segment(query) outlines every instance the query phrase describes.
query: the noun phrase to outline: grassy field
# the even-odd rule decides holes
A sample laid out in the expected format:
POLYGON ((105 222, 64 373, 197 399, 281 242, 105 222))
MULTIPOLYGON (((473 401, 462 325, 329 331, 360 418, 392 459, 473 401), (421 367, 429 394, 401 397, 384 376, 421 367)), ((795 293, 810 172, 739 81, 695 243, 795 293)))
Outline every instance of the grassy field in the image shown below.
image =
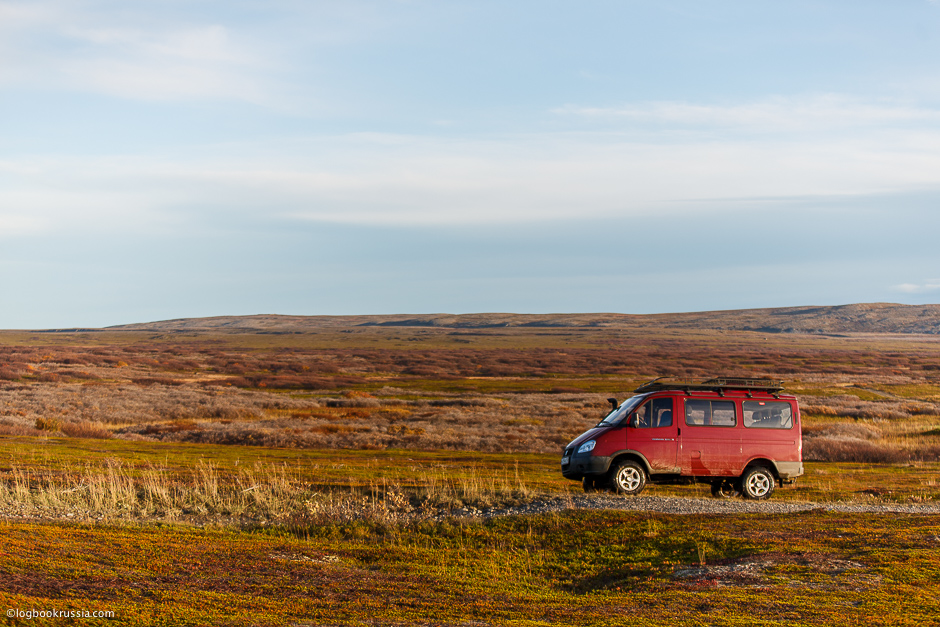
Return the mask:
MULTIPOLYGON (((806 476, 776 491, 773 500, 867 504, 931 504, 940 501, 940 342, 917 336, 825 337, 683 330, 355 328, 285 334, 106 332, 72 333, 0 332, 0 602, 7 610, 112 611, 115 617, 66 620, 7 616, 4 624, 248 625, 844 625, 925 625, 940 612, 940 516, 826 513, 822 509, 787 515, 668 515, 588 510, 477 520, 465 513, 553 499, 568 504, 581 487, 560 477, 558 462, 563 445, 598 420, 609 396, 626 397, 639 384, 656 376, 766 376, 782 379, 803 406, 806 476)), ((706 486, 650 486, 645 495, 709 498, 706 486)))
POLYGON ((241 444, 295 448, 554 453, 606 412, 608 396, 627 397, 640 383, 661 375, 684 377, 717 375, 779 378, 801 398, 805 416, 808 458, 819 461, 899 462, 940 460, 940 345, 934 337, 866 335, 843 337, 665 329, 550 328, 476 329, 358 327, 284 334, 104 332, 70 333, 0 332, 0 434, 114 438, 147 441, 241 444))
MULTIPOLYGON (((82 618, 84 624, 169 625, 702 625, 924 625, 940 610, 940 516, 839 514, 817 510, 785 515, 666 515, 610 511, 578 511, 483 520, 447 517, 465 507, 499 506, 562 495, 576 487, 558 477, 556 456, 398 451, 326 451, 65 438, 0 437, 4 491, 0 491, 0 508, 7 514, 0 535, 0 606, 13 611, 110 611, 113 619, 82 618), (148 491, 169 493, 163 501, 148 500, 148 491)), ((807 463, 807 475, 795 485, 778 490, 774 499, 871 503, 930 503, 940 499, 940 463, 896 464, 807 463)), ((647 494, 707 497, 705 488, 654 486, 647 494)), ((3 624, 66 624, 59 619, 12 619, 3 624)))
MULTIPOLYGON (((745 625, 932 625, 940 608, 940 517, 829 514, 818 511, 779 516, 668 516, 614 512, 568 511, 560 514, 496 519, 485 522, 451 521, 393 525, 358 522, 250 530, 159 525, 92 525, 1 522, 0 551, 3 555, 1 605, 21 611, 46 609, 114 612, 114 620, 82 620, 83 624, 168 625, 745 625)), ((31 620, 27 624, 64 624, 55 620, 31 620)))
MULTIPOLYGON (((203 508, 211 508, 219 517, 239 514, 212 503, 205 495, 245 492, 252 497, 281 492, 291 497, 267 505, 265 515, 298 513, 289 506, 334 495, 355 495, 385 502, 388 495, 402 494, 413 506, 425 502, 444 510, 467 506, 499 506, 536 498, 581 493, 580 484, 561 478, 558 455, 462 453, 397 450, 378 451, 273 449, 258 447, 57 438, 0 437, 0 507, 16 507, 23 512, 67 513, 69 505, 93 518, 139 517, 145 490, 184 493, 187 487, 203 495, 203 508), (96 493, 119 488, 125 492, 101 498, 98 509, 90 509, 89 493, 94 485, 96 493)), ((835 462, 805 462, 806 474, 794 484, 776 491, 775 501, 841 502, 940 503, 940 462, 908 462, 889 464, 835 462)), ((710 496, 708 485, 676 486, 649 486, 644 494, 704 498, 710 496)), ((149 516, 174 520, 173 507, 164 511, 150 507, 149 516)))

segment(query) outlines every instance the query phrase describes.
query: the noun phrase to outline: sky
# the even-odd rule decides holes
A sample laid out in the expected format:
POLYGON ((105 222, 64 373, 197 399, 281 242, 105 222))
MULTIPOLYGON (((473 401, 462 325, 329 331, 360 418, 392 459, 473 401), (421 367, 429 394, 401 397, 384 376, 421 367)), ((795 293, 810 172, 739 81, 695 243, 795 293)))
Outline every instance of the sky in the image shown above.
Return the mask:
POLYGON ((224 0, 0 0, 0 328, 94 327, 186 317, 267 313, 292 314, 670 312, 867 302, 940 303, 940 2, 925 0, 790 1, 666 0, 224 0))

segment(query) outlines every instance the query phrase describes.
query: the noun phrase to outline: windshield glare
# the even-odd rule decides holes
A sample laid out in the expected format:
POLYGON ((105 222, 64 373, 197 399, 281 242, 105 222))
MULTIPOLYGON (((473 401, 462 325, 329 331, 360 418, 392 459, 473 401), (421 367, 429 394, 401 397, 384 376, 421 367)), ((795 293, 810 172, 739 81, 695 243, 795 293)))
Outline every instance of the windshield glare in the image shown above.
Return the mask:
POLYGON ((617 409, 610 412, 599 424, 607 426, 615 425, 621 421, 626 416, 634 410, 642 401, 647 395, 638 395, 628 399, 617 409))

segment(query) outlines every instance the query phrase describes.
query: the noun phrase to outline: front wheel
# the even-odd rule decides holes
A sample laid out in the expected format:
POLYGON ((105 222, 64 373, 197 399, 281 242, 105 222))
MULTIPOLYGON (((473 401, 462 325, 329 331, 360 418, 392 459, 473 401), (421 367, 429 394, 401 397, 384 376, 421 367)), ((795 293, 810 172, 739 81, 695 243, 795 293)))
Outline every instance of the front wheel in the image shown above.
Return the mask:
POLYGON ((582 479, 582 488, 585 493, 590 493, 604 489, 604 483, 601 477, 589 476, 584 476, 582 479))
POLYGON ((711 484, 711 495, 717 498, 731 498, 741 496, 740 490, 735 482, 731 480, 726 480, 722 481, 717 481, 711 484))
POLYGON ((617 465, 611 475, 611 482, 613 490, 617 493, 622 494, 636 495, 643 491, 646 484, 646 474, 644 469, 637 462, 630 460, 626 460, 617 465))
POLYGON ((775 480, 772 474, 767 468, 761 467, 754 467, 746 470, 741 480, 742 492, 746 498, 754 500, 765 500, 771 496, 775 488, 775 480))

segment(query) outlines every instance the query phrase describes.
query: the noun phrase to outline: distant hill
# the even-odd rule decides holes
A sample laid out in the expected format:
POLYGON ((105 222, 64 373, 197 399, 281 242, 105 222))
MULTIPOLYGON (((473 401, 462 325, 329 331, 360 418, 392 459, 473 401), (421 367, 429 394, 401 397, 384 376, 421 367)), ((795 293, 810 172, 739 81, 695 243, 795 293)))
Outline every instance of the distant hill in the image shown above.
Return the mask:
POLYGON ((842 334, 849 333, 891 333, 940 335, 940 305, 906 305, 885 303, 835 306, 771 308, 685 313, 639 315, 607 313, 583 314, 512 314, 508 313, 330 316, 296 316, 272 315, 228 316, 182 319, 108 327, 108 330, 171 332, 254 332, 283 333, 354 327, 380 326, 385 327, 422 327, 462 329, 512 327, 577 327, 735 330, 774 333, 842 334))

